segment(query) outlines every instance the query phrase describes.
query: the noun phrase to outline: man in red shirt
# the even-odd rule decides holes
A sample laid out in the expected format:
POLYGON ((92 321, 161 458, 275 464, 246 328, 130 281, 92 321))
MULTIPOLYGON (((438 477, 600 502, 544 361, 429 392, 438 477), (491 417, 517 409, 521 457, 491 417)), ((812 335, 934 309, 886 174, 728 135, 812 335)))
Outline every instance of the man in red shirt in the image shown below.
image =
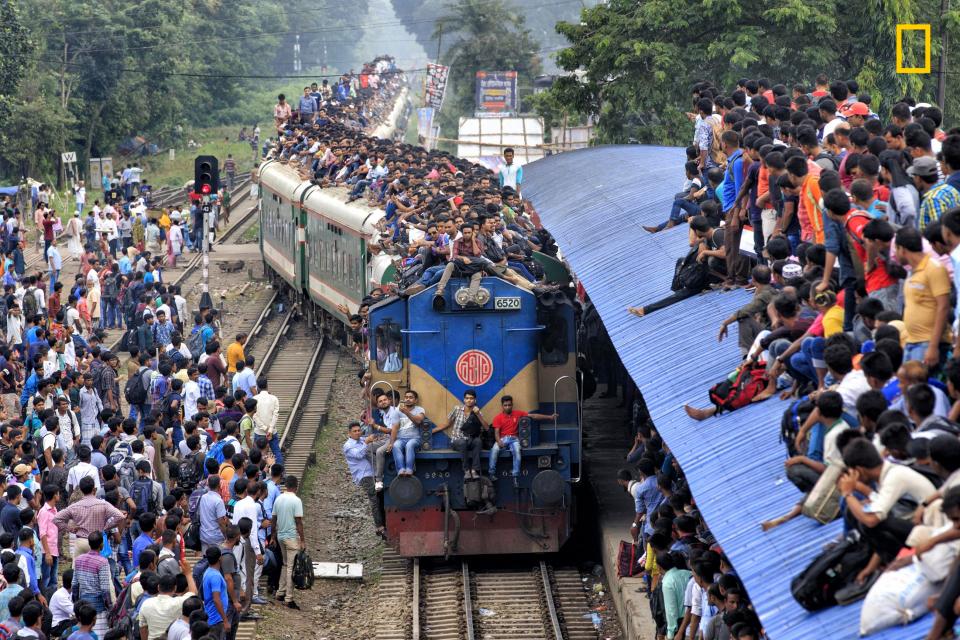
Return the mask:
POLYGON ((509 448, 512 455, 512 475, 515 487, 520 472, 521 462, 521 446, 518 437, 518 426, 520 418, 527 417, 536 420, 555 420, 559 414, 547 415, 543 414, 531 413, 513 409, 513 397, 505 394, 501 399, 502 412, 495 417, 492 424, 495 435, 495 442, 490 451, 488 474, 494 481, 496 477, 496 465, 499 453, 501 448, 509 448))

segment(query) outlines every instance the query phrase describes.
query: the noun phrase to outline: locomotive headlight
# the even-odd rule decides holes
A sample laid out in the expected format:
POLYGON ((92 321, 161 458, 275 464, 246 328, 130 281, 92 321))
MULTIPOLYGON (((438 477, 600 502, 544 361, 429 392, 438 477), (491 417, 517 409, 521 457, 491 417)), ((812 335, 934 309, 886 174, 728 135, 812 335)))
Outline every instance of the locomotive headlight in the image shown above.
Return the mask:
POLYGON ((548 455, 542 455, 544 456, 539 456, 537 461, 537 465, 539 469, 547 469, 551 467, 551 457, 548 455))

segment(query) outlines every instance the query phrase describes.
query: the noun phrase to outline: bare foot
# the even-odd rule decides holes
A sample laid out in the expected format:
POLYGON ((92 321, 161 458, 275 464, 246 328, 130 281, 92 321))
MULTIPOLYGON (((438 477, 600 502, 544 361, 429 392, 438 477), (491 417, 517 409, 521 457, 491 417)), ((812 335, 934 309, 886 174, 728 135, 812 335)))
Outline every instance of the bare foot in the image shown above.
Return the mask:
POLYGON ((642 228, 646 231, 650 233, 656 233, 660 230, 656 227, 652 226, 642 226, 642 228))
POLYGON ((688 416, 696 420, 701 421, 713 416, 715 412, 715 408, 705 409, 699 409, 686 404, 685 403, 684 408, 688 416))
POLYGON ((638 317, 642 317, 646 314, 643 307, 628 307, 627 310, 630 313, 638 317))
POLYGON ((793 390, 784 390, 780 395, 780 399, 783 400, 787 400, 792 398, 793 396, 793 390))
POLYGON ((751 402, 761 402, 773 396, 776 392, 776 385, 774 381, 770 381, 763 390, 753 398, 751 402))

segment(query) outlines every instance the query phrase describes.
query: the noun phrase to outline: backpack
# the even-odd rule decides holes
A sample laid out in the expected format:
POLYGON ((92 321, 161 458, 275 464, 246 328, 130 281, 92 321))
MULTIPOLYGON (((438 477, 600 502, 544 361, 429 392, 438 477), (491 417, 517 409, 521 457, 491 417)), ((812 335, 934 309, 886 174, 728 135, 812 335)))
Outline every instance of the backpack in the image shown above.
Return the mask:
POLYGON ((814 160, 815 161, 823 159, 828 159, 832 162, 834 170, 839 171, 841 162, 837 157, 830 153, 826 151, 821 151, 814 160))
POLYGON ((810 415, 815 407, 814 403, 805 398, 791 402, 790 406, 785 410, 781 419, 781 431, 780 438, 787 448, 788 457, 792 457, 800 453, 795 446, 795 440, 800 428, 810 415))
POLYGON ((200 479, 200 472, 197 464, 196 453, 191 453, 182 460, 178 466, 178 486, 183 489, 191 492, 198 486, 200 479))
POLYGON ((117 442, 109 458, 110 465, 113 465, 117 472, 117 477, 121 486, 128 491, 130 490, 136 477, 135 462, 132 449, 129 443, 123 442, 117 442))
POLYGON ((214 444, 207 453, 207 456, 212 458, 216 460, 218 464, 222 464, 225 459, 224 452, 223 452, 226 445, 226 440, 221 440, 214 444))
POLYGON ((131 346, 137 345, 137 328, 130 328, 122 334, 119 346, 119 351, 129 351, 131 346))
POLYGON ((192 357, 197 361, 203 355, 205 346, 203 342, 203 331, 207 325, 203 325, 195 332, 191 334, 187 341, 187 345, 192 357))
POLYGON ((154 513, 156 510, 156 504, 153 498, 153 481, 148 478, 141 478, 134 481, 130 489, 130 496, 137 505, 135 515, 136 518, 145 513, 154 513))
POLYGON ((34 293, 37 289, 34 287, 30 287, 24 293, 22 302, 23 312, 23 318, 33 318, 37 313, 37 302, 34 293))
POLYGON ((133 580, 124 586, 108 613, 108 623, 111 629, 106 635, 110 638, 121 639, 125 638, 130 639, 139 638, 139 626, 136 619, 139 607, 144 600, 145 592, 137 599, 136 604, 132 600, 131 587, 137 580, 133 580))
POLYGON ((844 229, 846 233, 851 261, 858 281, 863 283, 866 272, 866 264, 861 258, 860 253, 856 250, 854 245, 859 246, 866 255, 867 251, 863 238, 855 235, 849 226, 850 221, 857 217, 869 220, 873 219, 863 211, 857 210, 852 210, 848 215, 844 222, 844 229))
POLYGON ((638 562, 639 558, 637 545, 627 541, 620 541, 617 559, 617 576, 620 578, 634 576, 642 572, 642 568, 638 562))
POLYGON ((203 577, 204 573, 209 567, 209 563, 205 556, 201 556, 192 569, 192 573, 197 589, 197 596, 202 599, 205 599, 202 589, 203 587, 203 577))
POLYGON ((93 385, 99 396, 102 398, 106 398, 106 391, 104 387, 104 378, 105 368, 109 365, 101 364, 101 366, 94 367, 90 366, 90 372, 93 378, 93 385))
POLYGON ((837 591, 853 582, 858 574, 867 564, 871 556, 871 552, 868 546, 862 543, 858 531, 851 531, 841 541, 829 546, 800 574, 791 580, 791 592, 795 600, 808 611, 817 611, 837 604, 836 595, 837 591))
POLYGON ((724 411, 732 411, 749 404, 756 395, 763 391, 768 383, 765 366, 755 363, 750 366, 742 366, 736 370, 735 374, 712 386, 709 391, 710 401, 718 408, 715 415, 719 415, 724 411))
POLYGON ((171 428, 175 422, 180 422, 180 413, 183 405, 181 396, 172 392, 165 395, 161 403, 161 423, 164 428, 171 428), (180 404, 175 411, 172 405, 174 400, 180 400, 180 404))
POLYGON ((682 258, 677 259, 673 280, 671 284, 671 290, 676 291, 685 290, 698 292, 707 287, 709 275, 709 268, 706 261, 701 262, 697 260, 699 247, 696 247, 682 258))
POLYGON ((295 588, 302 590, 311 589, 313 585, 315 576, 312 562, 310 557, 305 550, 301 550, 295 555, 292 572, 292 579, 295 588))
POLYGON ((202 548, 202 544, 200 536, 200 523, 198 519, 193 519, 184 534, 183 540, 185 548, 188 549, 199 552, 202 548))
POLYGON ((197 517, 197 512, 199 501, 206 492, 206 488, 203 486, 199 486, 190 493, 188 500, 188 512, 191 520, 200 521, 197 517))
POLYGON ((10 626, 4 622, 0 622, 0 640, 9 640, 15 637, 18 629, 14 628, 10 626))
POLYGON ((150 370, 146 368, 141 368, 125 383, 124 394, 126 401, 131 405, 142 405, 147 400, 147 392, 144 383, 143 376, 150 370))

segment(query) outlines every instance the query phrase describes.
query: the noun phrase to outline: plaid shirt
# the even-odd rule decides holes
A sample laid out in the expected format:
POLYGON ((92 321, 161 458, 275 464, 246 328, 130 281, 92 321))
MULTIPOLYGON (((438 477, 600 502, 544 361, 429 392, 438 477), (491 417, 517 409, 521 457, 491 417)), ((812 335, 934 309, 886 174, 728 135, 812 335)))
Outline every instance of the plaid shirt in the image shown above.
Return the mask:
POLYGON ((450 423, 450 431, 449 438, 452 440, 461 439, 466 437, 462 431, 462 427, 468 416, 463 405, 454 408, 449 415, 450 423))
POLYGON ((53 524, 61 531, 67 531, 71 522, 74 526, 77 537, 84 538, 88 536, 91 531, 108 530, 119 525, 126 517, 122 512, 105 501, 91 495, 86 496, 57 513, 53 520, 53 524))
POLYGON ((960 206, 960 192, 942 180, 931 187, 923 196, 918 224, 921 232, 931 223, 940 219, 945 212, 952 208, 960 206))
POLYGON ((98 613, 108 611, 112 604, 112 579, 109 561, 98 552, 92 550, 77 557, 74 562, 74 575, 72 587, 72 593, 74 601, 85 600, 95 607, 98 613))
POLYGON ((216 397, 212 383, 208 376, 204 374, 199 376, 197 382, 200 392, 200 397, 206 398, 209 401, 214 401, 216 397))

